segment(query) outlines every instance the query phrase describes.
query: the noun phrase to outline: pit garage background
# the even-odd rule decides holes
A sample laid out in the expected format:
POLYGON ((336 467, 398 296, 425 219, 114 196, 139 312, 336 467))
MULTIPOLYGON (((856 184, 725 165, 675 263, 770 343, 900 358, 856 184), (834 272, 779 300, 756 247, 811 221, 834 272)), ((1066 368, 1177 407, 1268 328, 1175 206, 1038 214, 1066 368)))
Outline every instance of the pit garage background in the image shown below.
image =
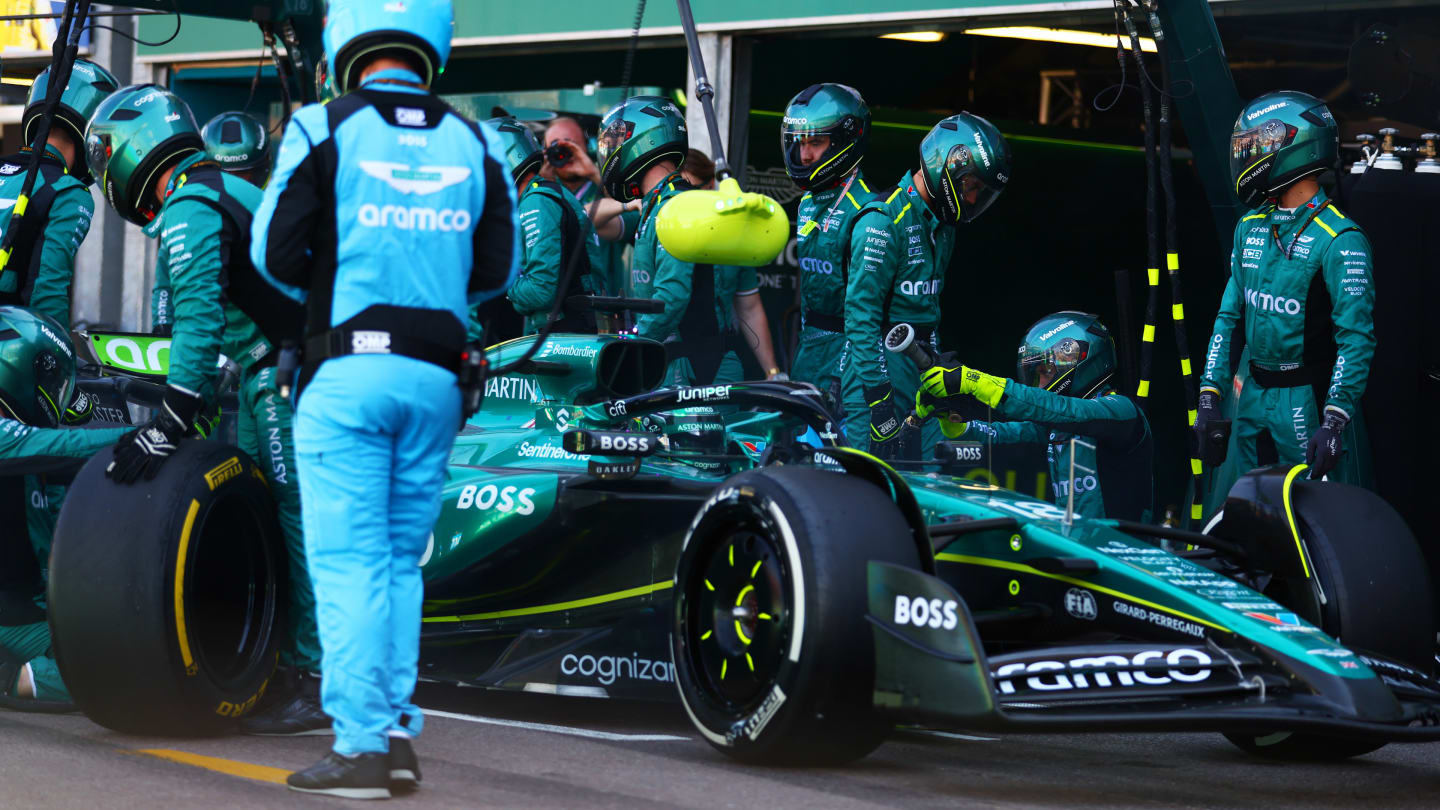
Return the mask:
MULTIPOLYGON (((969 364, 1009 374, 1019 336, 1033 319, 1060 308, 1098 312, 1122 341, 1138 342, 1146 262, 1144 137, 1137 75, 1132 64, 1123 77, 1113 45, 1115 26, 1111 0, 851 0, 693 0, 731 158, 744 183, 793 207, 800 194, 784 175, 779 148, 779 113, 792 95, 816 81, 839 81, 858 88, 873 108, 875 127, 864 169, 875 186, 891 186, 915 166, 918 141, 938 119, 964 109, 999 124, 1015 152, 1014 179, 1000 201, 976 223, 962 228, 942 298, 942 343, 969 364), (1046 41, 1060 36, 1023 27, 1110 34, 1109 45, 1046 41), (1122 304, 1130 307, 1130 334, 1120 334, 1122 304)), ((1430 80, 1440 76, 1440 0, 1363 0, 1321 3, 1286 0, 1211 0, 1224 56, 1242 99, 1280 88, 1304 90, 1327 100, 1342 123, 1345 144, 1392 125, 1404 145, 1439 127, 1430 80), (1351 48, 1377 24, 1405 37, 1410 67, 1404 92, 1369 100, 1351 86, 1351 48)), ((635 12, 634 2, 458 0, 454 53, 436 88, 463 110, 483 119, 497 106, 536 119, 555 112, 595 117, 621 98, 625 56, 635 12)), ((110 20, 112 26, 159 46, 138 45, 99 30, 85 49, 127 81, 160 81, 186 97, 202 122, 220 111, 245 108, 278 128, 284 113, 279 83, 256 26, 189 16, 154 14, 110 20)), ((1183 127, 1177 125, 1174 160, 1190 357, 1201 358, 1223 286, 1234 205, 1212 205, 1183 127)), ((106 210, 83 249, 76 312, 87 321, 145 329, 153 246, 106 210)), ((1404 393, 1383 406, 1419 409, 1440 376, 1440 346, 1426 345, 1413 310, 1434 297, 1421 273, 1410 271, 1392 298, 1383 266, 1377 284, 1407 327, 1381 342, 1379 365, 1391 364, 1404 393)), ((1163 323, 1155 361, 1151 419, 1157 438, 1157 518, 1182 506, 1187 488, 1185 409, 1173 341, 1163 323)), ((686 101, 693 84, 674 5, 648 2, 633 68, 632 87, 686 101)), ((1415 264, 1437 250, 1431 244, 1440 176, 1417 176, 1407 167, 1373 203, 1391 212, 1415 264)), ((7 150, 15 148, 25 78, 42 68, 47 55, 26 49, 19 33, 5 52, 0 134, 7 150)), ((782 356, 794 334, 797 263, 792 247, 761 273, 763 292, 782 356)), ((1032 452, 997 456, 994 482, 1042 496, 1048 491, 1042 459, 1032 452)), ((697 106, 689 107, 693 145, 711 152, 697 106)), ((1213 91, 1197 82, 1172 88, 1177 97, 1213 91)), ((1414 441, 1380 432, 1375 442, 1414 441)))

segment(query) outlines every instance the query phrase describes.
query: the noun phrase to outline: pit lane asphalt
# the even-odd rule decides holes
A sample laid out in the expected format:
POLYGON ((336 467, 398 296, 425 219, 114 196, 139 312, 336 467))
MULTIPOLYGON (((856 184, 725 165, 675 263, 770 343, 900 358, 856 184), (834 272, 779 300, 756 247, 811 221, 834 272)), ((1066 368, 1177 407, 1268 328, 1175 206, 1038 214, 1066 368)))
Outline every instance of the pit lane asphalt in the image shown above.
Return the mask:
MULTIPOLYGON (((1246 756, 1216 735, 1052 735, 970 739, 912 735, 888 742, 865 760, 842 769, 751 769, 727 761, 696 737, 679 707, 529 695, 503 695, 427 684, 416 697, 424 708, 471 718, 432 714, 417 745, 425 782, 420 790, 391 801, 413 808, 745 808, 749 810, 884 807, 1177 807, 1435 807, 1440 789, 1440 745, 1392 745, 1364 757, 1331 765, 1280 765, 1246 756)), ((205 801, 218 808, 341 806, 346 800, 291 793, 281 783, 285 771, 309 765, 326 751, 329 738, 138 738, 112 733, 77 715, 49 716, 0 712, 0 808, 123 808, 192 807, 205 801)))

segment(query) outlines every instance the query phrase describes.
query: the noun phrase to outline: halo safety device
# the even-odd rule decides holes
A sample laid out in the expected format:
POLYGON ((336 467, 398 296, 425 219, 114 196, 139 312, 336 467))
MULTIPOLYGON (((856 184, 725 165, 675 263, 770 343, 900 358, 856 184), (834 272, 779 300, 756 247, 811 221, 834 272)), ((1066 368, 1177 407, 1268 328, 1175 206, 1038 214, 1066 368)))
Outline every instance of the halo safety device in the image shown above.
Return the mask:
POLYGON ((1244 107, 1237 118, 1231 137, 1231 171, 1235 192, 1241 203, 1251 208, 1258 207, 1298 180, 1336 166, 1339 153, 1338 126, 1332 114, 1323 101, 1306 93, 1295 91, 1281 91, 1263 95, 1244 107))
POLYGON ((356 69, 367 57, 390 51, 399 51, 416 63, 423 84, 429 87, 444 69, 450 53, 454 22, 452 0, 330 0, 323 37, 324 50, 329 60, 329 72, 338 95, 359 87, 359 73, 356 69))

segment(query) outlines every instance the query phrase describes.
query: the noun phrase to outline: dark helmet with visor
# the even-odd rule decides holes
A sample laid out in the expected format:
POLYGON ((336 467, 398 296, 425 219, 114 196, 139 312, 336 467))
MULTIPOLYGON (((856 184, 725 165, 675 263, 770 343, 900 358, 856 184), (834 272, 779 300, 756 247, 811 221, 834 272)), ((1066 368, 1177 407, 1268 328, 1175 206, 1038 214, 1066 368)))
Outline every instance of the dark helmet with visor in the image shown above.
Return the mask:
POLYGON ((1246 106, 1238 116, 1231 138, 1231 165, 1236 194, 1244 205, 1254 209, 1298 180, 1336 166, 1339 151, 1338 126, 1332 114, 1323 101, 1306 93, 1295 91, 1280 91, 1261 96, 1246 106))
POLYGON ((60 426, 75 387, 76 363, 74 349, 63 326, 49 317, 30 309, 14 306, 0 307, 0 403, 11 418, 31 426, 52 428, 60 426))
POLYGON ((643 176, 651 167, 665 160, 673 161, 678 169, 683 166, 689 144, 684 116, 670 100, 656 96, 637 96, 624 101, 606 113, 601 122, 598 143, 598 155, 603 186, 607 194, 622 203, 640 198, 646 190, 640 187, 643 176))
POLYGON ((1083 398, 1091 396, 1112 378, 1117 368, 1117 355, 1114 342, 1107 328, 1094 315, 1073 311, 1062 311, 1042 318, 1028 329, 1019 348, 1016 379, 1023 384, 1060 394, 1083 398))
POLYGON ((177 164, 189 156, 205 150, 201 132, 188 105, 178 96, 162 87, 153 84, 124 87, 112 94, 98 107, 86 129, 85 147, 90 168, 99 176, 102 190, 108 202, 124 219, 143 227, 157 216, 160 205, 153 191, 155 181, 164 170, 177 164))
MULTIPOLYGON (((86 126, 90 117, 105 99, 119 87, 117 79, 107 70, 98 64, 85 59, 75 59, 68 83, 62 92, 51 131, 63 131, 73 139, 76 146, 76 155, 73 175, 87 186, 93 182, 84 148, 86 126)), ((22 131, 26 144, 31 144, 36 134, 48 87, 50 68, 46 67, 36 78, 31 87, 22 118, 22 131)))
POLYGON ((927 134, 920 145, 921 175, 931 200, 931 209, 943 223, 970 222, 979 217, 1000 196, 1010 179, 1012 160, 1008 144, 997 128, 986 119, 963 111, 941 121, 927 134))
POLYGON ((823 83, 810 86, 794 97, 786 107, 781 128, 782 152, 786 170, 791 180, 804 189, 822 189, 836 184, 857 166, 866 153, 870 136, 871 114, 867 104, 855 89, 841 84, 823 83), (801 161, 801 143, 812 137, 829 137, 829 145, 817 160, 809 165, 801 161))
POLYGON ((249 172, 262 169, 267 176, 271 160, 271 139, 266 129, 258 120, 243 112, 234 111, 221 113, 205 124, 201 133, 207 153, 217 161, 224 170, 234 172, 249 172))
POLYGON ((489 119, 485 123, 494 129, 502 146, 504 160, 511 170, 512 180, 517 183, 528 174, 539 170, 543 160, 543 152, 533 132, 511 115, 489 119))

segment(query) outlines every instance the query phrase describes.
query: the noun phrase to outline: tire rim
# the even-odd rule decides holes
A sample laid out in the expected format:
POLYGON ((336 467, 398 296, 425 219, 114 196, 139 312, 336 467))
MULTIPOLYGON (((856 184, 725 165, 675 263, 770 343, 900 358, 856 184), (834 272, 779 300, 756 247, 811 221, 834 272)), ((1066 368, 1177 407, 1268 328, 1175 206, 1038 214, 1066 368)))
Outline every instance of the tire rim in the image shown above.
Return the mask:
POLYGON ((784 557, 762 517, 748 508, 731 509, 719 515, 699 547, 690 582, 684 622, 685 652, 700 687, 729 712, 742 712, 759 704, 772 686, 784 661, 789 638, 790 597, 784 557))

